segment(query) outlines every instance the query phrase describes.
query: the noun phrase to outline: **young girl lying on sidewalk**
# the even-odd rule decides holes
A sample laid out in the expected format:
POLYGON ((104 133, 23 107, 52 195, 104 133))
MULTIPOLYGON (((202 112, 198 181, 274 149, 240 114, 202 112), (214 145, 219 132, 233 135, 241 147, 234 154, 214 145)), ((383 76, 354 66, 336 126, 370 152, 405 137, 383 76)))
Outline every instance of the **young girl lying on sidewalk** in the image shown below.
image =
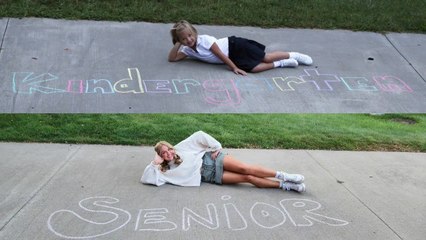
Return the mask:
POLYGON ((307 55, 296 52, 290 52, 276 51, 265 54, 265 46, 253 40, 233 36, 225 38, 217 39, 215 37, 207 35, 198 35, 197 31, 188 21, 182 20, 174 25, 171 31, 172 39, 174 45, 169 54, 168 59, 171 63, 182 60, 188 57, 194 58, 205 62, 217 64, 226 64, 235 74, 247 75, 246 71, 254 73, 264 71, 279 67, 296 67, 300 64, 309 65, 313 63, 312 58, 307 55))

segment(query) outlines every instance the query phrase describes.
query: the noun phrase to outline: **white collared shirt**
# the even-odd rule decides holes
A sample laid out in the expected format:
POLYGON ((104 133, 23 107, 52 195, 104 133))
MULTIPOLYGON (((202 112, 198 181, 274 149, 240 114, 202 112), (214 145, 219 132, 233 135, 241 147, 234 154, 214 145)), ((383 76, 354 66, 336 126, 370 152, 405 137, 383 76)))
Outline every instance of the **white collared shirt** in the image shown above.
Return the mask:
POLYGON ((215 37, 207 35, 198 35, 197 40, 196 47, 197 51, 194 51, 191 47, 183 46, 180 51, 189 57, 198 59, 205 62, 219 64, 223 64, 223 61, 218 58, 210 49, 214 42, 216 43, 221 51, 227 56, 229 55, 229 47, 228 38, 215 39, 215 37))

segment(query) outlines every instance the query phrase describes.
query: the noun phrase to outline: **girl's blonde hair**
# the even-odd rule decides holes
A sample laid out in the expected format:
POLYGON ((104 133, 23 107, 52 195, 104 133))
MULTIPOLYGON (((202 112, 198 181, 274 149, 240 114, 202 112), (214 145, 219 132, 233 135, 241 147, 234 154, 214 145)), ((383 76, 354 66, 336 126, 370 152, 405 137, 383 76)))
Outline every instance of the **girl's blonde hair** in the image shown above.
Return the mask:
MULTIPOLYGON (((161 147, 164 146, 168 147, 169 148, 174 149, 173 145, 165 141, 159 141, 154 147, 154 149, 159 156, 161 156, 161 147)), ((167 161, 163 161, 160 165, 160 168, 162 172, 165 172, 170 169, 170 166, 169 166, 167 161)), ((180 165, 183 161, 176 153, 174 158, 175 164, 180 165)))
POLYGON ((171 33, 173 45, 177 42, 179 42, 179 33, 183 31, 188 29, 191 33, 197 37, 198 33, 196 29, 187 21, 186 20, 182 20, 178 22, 174 24, 174 25, 170 32, 171 33))

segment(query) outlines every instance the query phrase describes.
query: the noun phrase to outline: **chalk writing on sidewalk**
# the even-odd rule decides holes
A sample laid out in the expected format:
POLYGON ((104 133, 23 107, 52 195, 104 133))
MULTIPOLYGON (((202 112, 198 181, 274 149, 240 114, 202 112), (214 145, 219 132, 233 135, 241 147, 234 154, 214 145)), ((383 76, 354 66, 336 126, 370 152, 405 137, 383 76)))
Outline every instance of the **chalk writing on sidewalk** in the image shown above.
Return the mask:
MULTIPOLYGON (((318 224, 330 227, 339 227, 347 225, 348 221, 324 215, 322 206, 319 202, 308 199, 299 198, 283 199, 274 204, 262 202, 254 202, 249 209, 244 210, 233 202, 231 196, 225 195, 220 198, 221 203, 208 203, 198 209, 185 206, 176 212, 172 212, 167 208, 145 208, 136 210, 133 232, 153 232, 176 231, 189 232, 194 228, 214 231, 218 230, 243 231, 248 228, 252 229, 256 227, 265 230, 278 229, 290 226, 297 227, 308 227, 318 224)), ((47 221, 48 228, 53 234, 66 239, 82 239, 93 238, 110 234, 121 229, 129 223, 132 217, 129 211, 111 205, 119 205, 119 199, 112 197, 90 197, 79 201, 79 209, 70 210, 66 209, 57 210, 50 215, 47 221)))
POLYGON ((118 230, 126 225, 131 220, 131 215, 128 211, 118 208, 110 206, 119 202, 117 198, 101 196, 103 197, 91 197, 81 200, 79 203, 80 210, 90 215, 93 219, 86 218, 74 211, 64 209, 56 211, 49 216, 48 223, 48 228, 57 236, 68 239, 78 239, 93 238, 109 234, 118 230), (83 227, 90 224, 94 228, 98 228, 95 233, 85 236, 80 236, 75 233, 66 233, 69 229, 67 223, 62 226, 51 225, 58 220, 55 219, 65 217, 79 219, 83 227), (94 215, 100 215, 100 217, 92 216, 94 215))
POLYGON ((304 69, 300 76, 284 76, 256 79, 251 78, 227 79, 210 79, 206 80, 188 79, 172 79, 168 80, 144 79, 138 68, 128 68, 126 76, 116 81, 110 80, 105 78, 99 79, 77 80, 65 80, 51 73, 17 72, 12 72, 12 90, 14 94, 113 94, 147 94, 151 97, 169 95, 201 94, 207 103, 214 105, 237 106, 242 102, 242 92, 275 94, 285 94, 289 92, 306 91, 308 86, 312 86, 313 91, 333 93, 339 86, 339 91, 358 92, 379 92, 399 94, 414 92, 408 84, 398 77, 389 75, 373 76, 341 76, 331 73, 322 73, 317 69, 304 69))

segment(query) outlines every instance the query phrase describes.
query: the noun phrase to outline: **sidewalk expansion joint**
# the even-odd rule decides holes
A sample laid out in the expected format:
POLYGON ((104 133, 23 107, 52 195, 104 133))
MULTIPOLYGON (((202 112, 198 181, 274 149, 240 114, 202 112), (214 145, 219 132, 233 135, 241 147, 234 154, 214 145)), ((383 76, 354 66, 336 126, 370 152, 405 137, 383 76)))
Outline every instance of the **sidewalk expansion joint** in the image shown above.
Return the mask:
POLYGON ((64 162, 61 166, 59 166, 57 170, 48 178, 46 182, 41 185, 35 192, 35 193, 30 196, 28 200, 24 203, 22 205, 6 222, 3 226, 0 227, 0 232, 3 231, 10 222, 36 197, 40 191, 44 189, 58 173, 67 165, 69 161, 71 161, 74 157, 79 151, 82 147, 81 144, 64 162))
POLYGON ((388 37, 387 34, 384 34, 384 35, 387 40, 400 55, 411 67, 420 77, 425 83, 426 81, 426 80, 421 74, 413 65, 395 45, 388 37))
POLYGON ((309 156, 325 171, 333 178, 335 179, 337 183, 338 183, 345 188, 348 193, 353 197, 366 208, 374 215, 388 228, 400 239, 403 240, 403 238, 382 218, 371 208, 354 193, 346 186, 345 187, 344 181, 343 181, 335 176, 325 167, 318 161, 313 157, 309 151, 306 151, 309 156))
POLYGON ((3 33, 2 39, 0 45, 0 53, 2 52, 3 46, 4 41, 5 37, 8 27, 10 18, 7 19, 7 20, 5 29, 3 33))

